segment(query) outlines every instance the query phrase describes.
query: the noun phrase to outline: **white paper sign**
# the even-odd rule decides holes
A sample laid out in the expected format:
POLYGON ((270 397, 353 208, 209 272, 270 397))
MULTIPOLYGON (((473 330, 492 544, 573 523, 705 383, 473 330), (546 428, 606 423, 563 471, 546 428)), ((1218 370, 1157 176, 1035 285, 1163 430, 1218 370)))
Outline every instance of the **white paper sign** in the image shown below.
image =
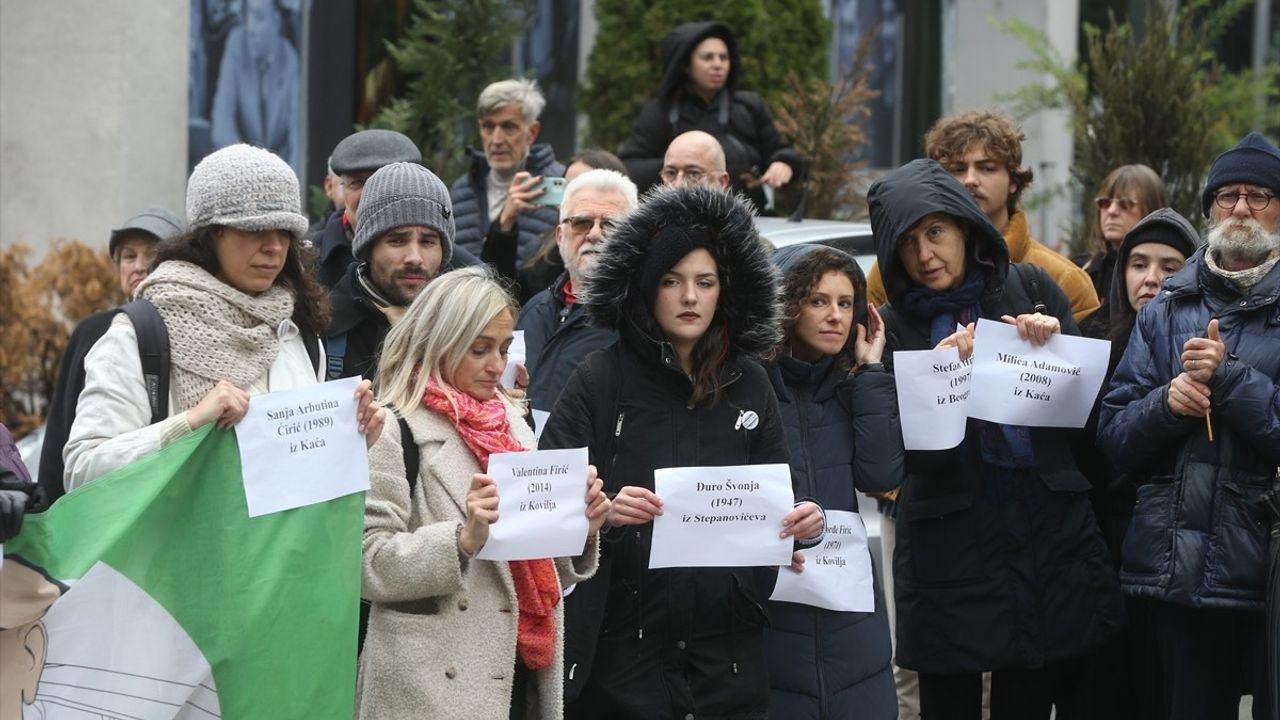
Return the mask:
POLYGON ((477 555, 479 559, 504 561, 579 556, 585 548, 589 528, 585 504, 588 454, 585 448, 490 454, 488 471, 497 484, 499 499, 499 519, 489 527, 488 540, 477 555))
POLYGON ((970 379, 972 364, 960 362, 957 348, 946 348, 938 351, 896 351, 893 356, 895 381, 904 446, 908 450, 942 450, 957 446, 965 436, 970 379))
POLYGON ((797 573, 787 568, 780 569, 772 600, 800 603, 837 611, 874 612, 875 606, 872 561, 867 546, 867 533, 860 514, 853 512, 828 510, 826 514, 826 527, 824 541, 821 545, 802 551, 806 559, 802 572, 797 573))
POLYGON ((1038 427, 1082 428, 1087 421, 1106 373, 1110 351, 1110 341, 1055 334, 1041 347, 1019 338, 1016 326, 984 319, 977 324, 973 356, 973 371, 968 412, 971 417, 1004 424, 1038 427))
POLYGON ((500 382, 503 387, 510 389, 515 387, 517 368, 517 363, 524 363, 526 359, 526 348, 523 330, 514 330, 512 341, 508 349, 508 361, 500 378, 500 382))
POLYGON ((303 388, 252 396, 245 417, 235 426, 249 516, 254 517, 322 502, 353 493, 367 491, 369 487, 368 459, 365 438, 357 429, 355 390, 362 378, 352 377, 303 388))
POLYGON ((793 495, 789 465, 784 464, 667 468, 655 470, 655 493, 663 500, 663 514, 654 519, 649 567, 717 567, 790 565, 792 538, 779 538, 784 516, 793 509, 793 495))

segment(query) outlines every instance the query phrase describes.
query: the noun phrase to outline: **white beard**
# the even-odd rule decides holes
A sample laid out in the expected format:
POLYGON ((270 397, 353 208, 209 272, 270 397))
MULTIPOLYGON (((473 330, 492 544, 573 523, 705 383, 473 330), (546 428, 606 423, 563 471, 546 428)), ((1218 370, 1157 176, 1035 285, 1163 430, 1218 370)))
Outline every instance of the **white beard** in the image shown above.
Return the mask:
POLYGON ((1280 232, 1269 232, 1254 218, 1239 219, 1232 217, 1211 226, 1207 240, 1209 250, 1213 252, 1220 265, 1236 267, 1254 267, 1269 259, 1272 254, 1280 250, 1280 232))

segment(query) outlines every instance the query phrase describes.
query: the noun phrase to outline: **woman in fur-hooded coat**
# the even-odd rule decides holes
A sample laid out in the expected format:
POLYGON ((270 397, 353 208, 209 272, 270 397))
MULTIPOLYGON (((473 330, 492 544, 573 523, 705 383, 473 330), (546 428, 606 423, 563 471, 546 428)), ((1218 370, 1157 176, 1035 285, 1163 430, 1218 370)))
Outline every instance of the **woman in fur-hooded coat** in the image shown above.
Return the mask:
MULTIPOLYGON (((540 448, 587 447, 618 508, 632 492, 652 498, 655 468, 786 463, 788 452, 777 401, 765 371, 754 359, 781 340, 776 272, 756 232, 749 207, 742 198, 711 188, 661 188, 649 194, 604 246, 583 301, 595 323, 619 331, 617 343, 585 358, 568 382, 541 437, 540 448), (714 259, 714 277, 696 279, 718 284, 718 299, 711 309, 692 303, 688 307, 714 313, 689 357, 666 317, 663 293, 688 280, 678 277, 688 258, 706 258, 703 249, 714 259)), ((566 697, 568 717, 625 719, 630 718, 764 718, 768 712, 768 686, 763 641, 766 602, 776 578, 775 568, 694 568, 648 569, 652 522, 619 520, 611 513, 599 571, 593 580, 580 584, 566 600, 566 697)), ((806 538, 814 526, 796 520, 794 535, 806 538)), ((803 503, 787 517, 810 510, 820 523, 815 505, 803 503)))

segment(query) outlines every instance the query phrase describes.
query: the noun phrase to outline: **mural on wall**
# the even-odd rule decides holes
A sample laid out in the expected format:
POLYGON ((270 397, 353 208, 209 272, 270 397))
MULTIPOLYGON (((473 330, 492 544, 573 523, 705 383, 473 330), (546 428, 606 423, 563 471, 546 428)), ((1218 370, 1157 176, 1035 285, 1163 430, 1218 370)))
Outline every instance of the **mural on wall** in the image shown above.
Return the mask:
POLYGON ((212 150, 242 142, 265 148, 283 157, 299 174, 303 147, 301 103, 302 74, 301 51, 302 26, 308 0, 192 0, 189 75, 189 169, 212 150))

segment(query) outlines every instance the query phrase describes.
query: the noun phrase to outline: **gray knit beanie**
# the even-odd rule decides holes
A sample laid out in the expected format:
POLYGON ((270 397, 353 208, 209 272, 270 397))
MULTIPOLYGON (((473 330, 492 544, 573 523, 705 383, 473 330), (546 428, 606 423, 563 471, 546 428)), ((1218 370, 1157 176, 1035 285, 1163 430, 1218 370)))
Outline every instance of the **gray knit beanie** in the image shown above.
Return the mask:
POLYGON ((436 230, 442 238, 442 267, 448 264, 452 256, 455 228, 449 191, 441 180, 429 170, 415 163, 397 162, 382 167, 372 174, 364 185, 357 213, 356 230, 352 243, 352 252, 358 260, 367 260, 374 241, 387 232, 399 227, 414 225, 424 226, 436 230))
POLYGON ((223 225, 250 232, 266 230, 283 230, 298 238, 308 230, 308 220, 301 212, 300 184, 294 172, 281 158, 266 150, 245 144, 236 144, 218 150, 206 156, 196 167, 188 180, 186 206, 189 227, 195 229, 212 225, 223 225))

